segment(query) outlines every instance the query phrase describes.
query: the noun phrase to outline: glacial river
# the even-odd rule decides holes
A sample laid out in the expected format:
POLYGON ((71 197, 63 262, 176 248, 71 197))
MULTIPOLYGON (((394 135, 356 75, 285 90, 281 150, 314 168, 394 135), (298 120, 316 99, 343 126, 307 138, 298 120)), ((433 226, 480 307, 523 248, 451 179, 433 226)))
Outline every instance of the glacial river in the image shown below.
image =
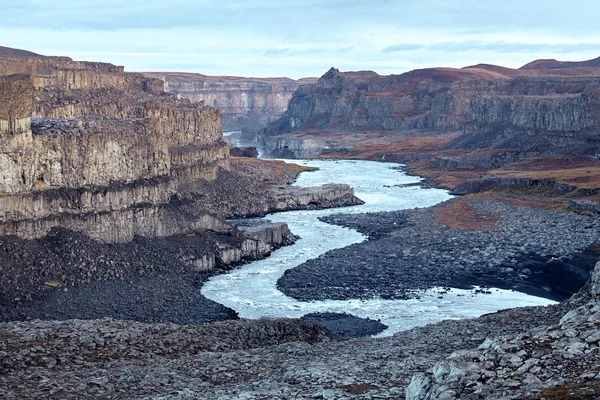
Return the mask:
POLYGON ((242 318, 256 319, 263 317, 300 317, 308 313, 319 312, 349 313, 359 317, 376 319, 390 327, 378 336, 388 336, 400 331, 446 319, 457 319, 475 317, 501 309, 524 306, 553 304, 553 301, 516 292, 497 289, 492 289, 492 294, 475 294, 471 291, 455 289, 441 297, 433 288, 421 294, 420 299, 404 300, 389 300, 376 298, 368 300, 336 300, 301 302, 286 296, 276 288, 276 283, 286 270, 297 266, 330 250, 343 247, 366 240, 365 236, 354 230, 321 222, 318 217, 335 213, 359 213, 408 209, 431 206, 451 198, 447 191, 438 189, 426 189, 418 186, 404 187, 398 186, 421 181, 418 177, 408 176, 396 168, 398 164, 363 161, 337 160, 293 160, 292 162, 319 168, 319 171, 302 173, 295 184, 301 186, 317 186, 327 183, 345 183, 354 187, 356 196, 365 201, 364 205, 333 209, 310 211, 295 211, 272 214, 265 217, 271 221, 287 223, 293 233, 302 237, 295 244, 277 250, 268 258, 250 263, 228 273, 213 277, 202 287, 202 293, 205 297, 236 310, 242 318))

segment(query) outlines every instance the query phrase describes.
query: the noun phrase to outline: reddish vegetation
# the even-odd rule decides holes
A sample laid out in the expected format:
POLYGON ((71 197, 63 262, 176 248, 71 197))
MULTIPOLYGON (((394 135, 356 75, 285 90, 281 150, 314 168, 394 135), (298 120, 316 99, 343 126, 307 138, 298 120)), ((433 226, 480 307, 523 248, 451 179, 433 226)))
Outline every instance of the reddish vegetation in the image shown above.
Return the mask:
POLYGON ((384 132, 334 133, 313 131, 309 133, 299 134, 294 136, 306 139, 314 138, 324 140, 326 144, 336 149, 317 157, 320 158, 336 158, 359 159, 379 161, 383 160, 393 162, 405 162, 420 154, 430 154, 440 151, 441 147, 448 143, 456 135, 440 134, 434 134, 428 135, 424 134, 406 135, 400 136, 384 132))
POLYGON ((574 186, 581 189, 591 189, 600 188, 600 161, 564 156, 553 156, 549 157, 542 157, 527 159, 517 163, 511 164, 501 169, 489 171, 485 176, 492 176, 537 179, 551 179, 556 181, 574 186))
POLYGON ((522 67, 521 66, 521 70, 529 70, 536 69, 534 70, 547 69, 555 69, 578 68, 595 68, 600 67, 600 57, 590 60, 575 62, 570 62, 558 61, 554 59, 543 59, 534 61, 527 64, 522 67))
POLYGON ((571 384, 558 386, 553 388, 545 389, 534 399, 557 400, 566 400, 570 399, 587 400, 597 400, 600 392, 600 384, 593 381, 586 382, 574 383, 571 384))
POLYGON ((265 182, 272 182, 277 183, 286 181, 291 182, 302 172, 315 170, 315 168, 288 163, 276 160, 266 160, 255 158, 249 158, 231 157, 230 160, 232 168, 247 172, 247 174, 256 177, 265 182))
POLYGON ((436 218, 436 222, 446 225, 452 228, 461 229, 475 229, 490 228, 496 223, 500 216, 481 212, 473 208, 470 204, 471 197, 466 196, 457 199, 439 210, 436 218))
MULTIPOLYGON (((370 133, 365 141, 365 135, 356 134, 328 134, 326 142, 330 144, 345 140, 346 150, 337 150, 318 156, 318 158, 335 158, 358 159, 408 163, 410 172, 433 180, 441 187, 452 189, 466 182, 483 178, 506 177, 537 179, 550 179, 582 189, 600 188, 600 162, 573 156, 555 156, 531 158, 510 164, 502 168, 492 170, 472 169, 461 169, 447 170, 440 168, 436 161, 437 157, 460 157, 467 153, 463 150, 442 150, 442 147, 452 139, 439 135, 425 136, 411 135, 401 138, 382 133, 370 133)), ((519 206, 545 208, 561 211, 567 209, 569 201, 573 199, 572 195, 564 195, 559 197, 535 196, 524 193, 503 193, 495 191, 464 197, 468 199, 479 197, 505 201, 519 206)), ((487 224, 492 223, 488 216, 480 217, 470 216, 468 208, 461 208, 452 221, 449 216, 453 213, 441 217, 443 222, 455 227, 474 228, 483 223, 487 224), (467 221, 463 227, 457 220, 467 221)), ((304 138, 320 138, 319 134, 315 132, 298 135, 304 138)), ((600 201, 600 195, 586 197, 586 199, 600 201)), ((487 153, 490 149, 479 149, 477 153, 487 153)))
POLYGON ((439 186, 449 189, 453 189, 462 183, 482 177, 485 173, 485 171, 475 170, 444 170, 439 168, 435 163, 433 157, 412 162, 409 163, 410 171, 415 174, 421 176, 434 180, 439 186))

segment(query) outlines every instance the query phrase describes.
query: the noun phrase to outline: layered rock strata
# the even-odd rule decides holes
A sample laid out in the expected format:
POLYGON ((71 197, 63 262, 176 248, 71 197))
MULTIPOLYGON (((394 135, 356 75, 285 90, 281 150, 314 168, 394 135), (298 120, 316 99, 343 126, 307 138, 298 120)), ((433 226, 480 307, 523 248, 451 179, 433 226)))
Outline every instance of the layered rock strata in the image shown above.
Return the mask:
POLYGON ((0 138, 2 150, 0 154, 0 204, 0 234, 34 238, 44 236, 52 227, 59 226, 83 232, 98 240, 111 243, 131 241, 135 235, 162 237, 205 229, 224 231, 231 227, 201 212, 183 217, 172 206, 172 199, 183 186, 200 179, 214 180, 220 168, 229 168, 228 147, 222 140, 219 112, 209 107, 176 99, 161 92, 162 82, 123 72, 123 68, 104 64, 75 62, 64 58, 14 59, 0 58, 0 73, 26 73, 30 75, 11 75, 0 80, 2 96, 7 99, 0 107, 0 138))
POLYGON ((227 131, 233 131, 245 129, 259 129, 278 119, 284 112, 295 90, 302 84, 314 83, 315 79, 309 78, 298 80, 294 80, 287 78, 250 78, 219 76, 208 76, 200 74, 186 73, 157 73, 144 73, 145 76, 160 79, 165 82, 165 90, 180 97, 207 104, 221 111, 223 118, 223 129, 227 131))
POLYGON ((343 72, 332 68, 314 84, 300 87, 293 95, 286 112, 263 132, 267 153, 273 156, 312 156, 327 151, 344 149, 343 141, 331 144, 325 140, 332 134, 368 133, 362 140, 369 141, 369 136, 385 133, 401 135, 419 133, 424 135, 434 133, 463 134, 446 147, 465 149, 490 148, 515 149, 524 154, 575 154, 596 155, 600 150, 597 136, 600 126, 597 116, 600 105, 597 98, 600 88, 600 70, 595 63, 564 65, 560 68, 547 67, 542 63, 514 69, 485 65, 478 65, 461 69, 439 68, 412 71, 401 75, 381 76, 371 71, 343 72))

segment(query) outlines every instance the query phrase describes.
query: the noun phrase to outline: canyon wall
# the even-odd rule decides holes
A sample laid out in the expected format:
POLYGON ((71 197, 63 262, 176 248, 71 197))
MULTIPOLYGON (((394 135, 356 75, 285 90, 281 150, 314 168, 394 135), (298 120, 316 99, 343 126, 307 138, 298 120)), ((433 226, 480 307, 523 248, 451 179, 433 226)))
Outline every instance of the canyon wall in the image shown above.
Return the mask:
POLYGON ((290 102, 288 109, 281 119, 270 125, 266 130, 267 137, 297 131, 317 132, 322 131, 344 132, 367 131, 388 131, 392 132, 413 131, 451 131, 460 129, 468 117, 468 109, 469 99, 472 94, 485 90, 485 85, 478 79, 464 80, 469 73, 457 74, 452 71, 443 70, 433 74, 426 74, 421 71, 416 71, 400 76, 381 76, 371 71, 351 72, 342 72, 332 68, 313 85, 299 88, 290 102))
POLYGON ((107 64, 77 62, 61 57, 26 58, 5 58, 0 58, 0 128, 0 235, 14 234, 26 238, 43 237, 52 227, 59 226, 85 233, 98 240, 109 243, 131 241, 134 236, 161 237, 207 229, 227 232, 231 226, 200 211, 182 213, 178 208, 178 193, 186 186, 198 180, 215 180, 219 170, 229 168, 229 148, 222 139, 220 115, 218 110, 162 93, 163 82, 135 74, 124 73, 123 68, 107 64))
POLYGON ((534 154, 578 154, 594 156, 600 152, 600 79, 596 77, 580 78, 516 78, 510 81, 495 85, 494 91, 488 94, 473 97, 470 102, 469 117, 463 129, 464 134, 446 146, 448 148, 464 148, 468 149, 487 148, 515 149, 534 154))
POLYGON ((144 73, 144 76, 161 79, 165 84, 165 90, 182 98, 204 103, 221 111, 223 120, 223 130, 230 131, 263 128, 270 123, 276 120, 284 113, 293 94, 300 85, 313 83, 317 80, 310 78, 299 80, 294 80, 286 78, 248 78, 221 76, 208 76, 200 74, 186 73, 144 73))
POLYGON ((600 88, 600 63, 594 62, 572 63, 549 62, 528 65, 518 70, 488 65, 479 65, 462 69, 438 68, 412 71, 401 75, 381 76, 371 71, 343 72, 332 68, 314 84, 301 87, 295 92, 285 113, 262 132, 268 154, 272 156, 306 156, 329 150, 324 144, 328 135, 357 133, 402 135, 407 134, 463 134, 446 147, 469 149, 493 147, 516 149, 533 154, 560 153, 595 154, 600 152, 600 145, 596 138, 600 128, 598 95, 600 88))

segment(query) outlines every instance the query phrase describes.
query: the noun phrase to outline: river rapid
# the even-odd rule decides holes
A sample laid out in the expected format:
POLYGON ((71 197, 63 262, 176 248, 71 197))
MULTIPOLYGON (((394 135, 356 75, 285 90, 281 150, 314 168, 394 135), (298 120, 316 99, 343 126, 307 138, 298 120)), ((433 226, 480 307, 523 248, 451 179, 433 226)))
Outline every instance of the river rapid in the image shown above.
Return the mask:
POLYGON ((550 300, 507 290, 491 289, 492 294, 477 294, 472 290, 454 289, 441 296, 437 287, 420 293, 419 299, 403 300, 392 300, 376 298, 367 300, 335 300, 302 302, 286 296, 276 288, 277 281, 287 269, 293 268, 328 251, 364 241, 366 237, 354 230, 321 222, 318 217, 336 213, 364 213, 428 207, 452 198, 446 190, 405 185, 419 182, 420 178, 406 175, 400 168, 400 164, 346 160, 288 160, 295 163, 319 168, 319 171, 302 173, 295 184, 299 186, 317 186, 328 183, 345 183, 354 187, 356 196, 365 201, 364 205, 324 210, 283 212, 269 215, 265 218, 275 222, 284 222, 288 224, 292 232, 301 237, 295 244, 277 250, 268 258, 250 263, 230 272, 212 278, 202 287, 202 295, 237 311, 241 318, 257 319, 262 317, 297 318, 309 313, 322 312, 349 313, 359 317, 379 320, 390 327, 377 336, 388 336, 400 331, 446 319, 458 319, 475 317, 502 309, 516 307, 554 304, 550 300))

